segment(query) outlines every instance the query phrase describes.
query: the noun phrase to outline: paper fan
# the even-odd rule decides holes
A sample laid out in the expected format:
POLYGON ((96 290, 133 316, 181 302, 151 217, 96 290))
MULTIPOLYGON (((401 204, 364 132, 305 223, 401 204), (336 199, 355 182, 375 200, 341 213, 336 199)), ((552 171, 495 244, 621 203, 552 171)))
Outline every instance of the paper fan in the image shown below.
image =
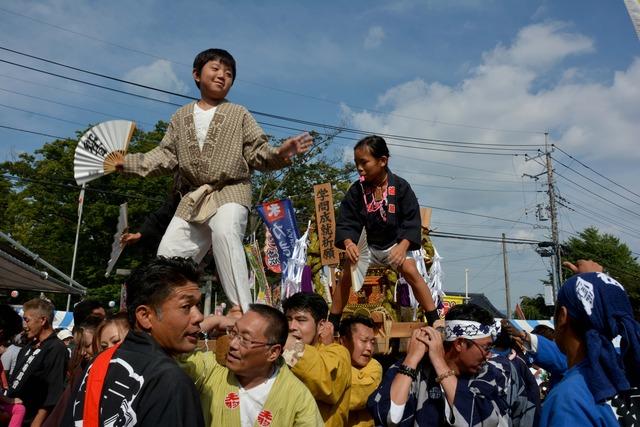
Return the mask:
POLYGON ((371 254, 367 242, 366 230, 363 228, 359 241, 357 245, 359 253, 358 262, 354 265, 351 266, 351 273, 352 287, 355 292, 357 292, 362 288, 371 259, 371 254))
POLYGON ((123 159, 127 151, 128 144, 135 129, 135 122, 123 120, 114 120, 101 123, 93 127, 82 136, 75 150, 74 169, 74 175, 76 182, 80 185, 115 171, 115 161, 123 159))
POLYGON ((120 209, 116 233, 114 235, 114 240, 112 244, 112 249, 106 272, 105 277, 109 276, 119 257, 124 249, 124 245, 120 241, 123 234, 127 232, 128 228, 128 207, 126 202, 120 205, 120 209))

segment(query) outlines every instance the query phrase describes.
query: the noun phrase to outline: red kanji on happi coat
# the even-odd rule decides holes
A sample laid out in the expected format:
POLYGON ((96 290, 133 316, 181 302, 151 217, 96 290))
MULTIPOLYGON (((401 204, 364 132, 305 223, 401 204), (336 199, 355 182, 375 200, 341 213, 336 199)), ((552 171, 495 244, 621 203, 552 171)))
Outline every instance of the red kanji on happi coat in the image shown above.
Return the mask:
POLYGON ((273 417, 271 412, 267 410, 262 410, 259 414, 257 418, 257 420, 258 424, 262 427, 266 427, 270 426, 272 421, 273 417))
POLYGON ((225 406, 230 409, 234 409, 238 407, 240 403, 240 399, 238 393, 232 392, 231 392, 225 397, 224 402, 225 406))

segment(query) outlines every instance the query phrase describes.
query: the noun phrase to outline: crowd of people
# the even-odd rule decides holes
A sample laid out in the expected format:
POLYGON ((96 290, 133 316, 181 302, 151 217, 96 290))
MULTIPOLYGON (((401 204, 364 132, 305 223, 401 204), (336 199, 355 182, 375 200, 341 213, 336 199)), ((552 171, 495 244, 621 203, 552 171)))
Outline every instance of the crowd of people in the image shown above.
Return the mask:
POLYGON ((328 320, 329 305, 316 293, 298 293, 285 300, 281 309, 254 303, 242 314, 203 316, 198 307, 201 299, 196 265, 190 258, 158 258, 136 269, 127 282, 127 311, 105 317, 105 309, 88 300, 76 307, 71 356, 61 334, 53 330, 53 305, 38 297, 24 303, 22 319, 10 305, 0 305, 0 339, 6 348, 22 330, 24 340, 15 361, 3 366, 3 395, 0 402, 1 426, 128 426, 135 425, 178 426, 374 426, 488 425, 541 426, 590 425, 597 426, 638 425, 638 394, 640 358, 640 325, 633 317, 628 297, 620 284, 602 272, 580 273, 567 280, 559 292, 553 339, 515 329, 510 323, 497 324, 489 312, 474 304, 458 304, 446 314, 443 324, 414 329, 405 356, 385 369, 374 356, 376 326, 370 318, 359 315, 342 318, 338 332, 328 320), (202 332, 230 336, 229 349, 222 364, 216 358, 216 353, 197 346, 202 332), (544 400, 533 372, 542 367, 551 374, 551 389, 544 400), (611 340, 620 335, 620 347, 617 351, 611 340))
POLYGON ((344 272, 362 264, 365 249, 372 262, 394 268, 403 275, 423 311, 426 322, 414 330, 405 353, 394 363, 375 358, 376 326, 368 316, 343 316, 350 288, 359 286, 347 272, 333 291, 331 307, 319 294, 298 292, 283 299, 281 308, 251 303, 247 266, 242 246, 251 200, 250 171, 284 168, 311 147, 312 137, 305 133, 286 140, 275 149, 246 108, 225 100, 236 77, 236 60, 223 49, 207 49, 196 56, 192 73, 201 98, 179 109, 171 119, 161 144, 149 152, 129 154, 115 162, 120 172, 147 176, 171 172, 176 178, 174 191, 160 211, 152 215, 141 232, 122 236, 123 245, 153 237, 158 240, 157 257, 140 265, 126 280, 126 311, 108 316, 100 304, 86 300, 74 307, 74 331, 53 330, 54 307, 47 299, 35 298, 24 303, 22 319, 11 306, 0 306, 0 342, 3 346, 0 425, 57 426, 411 426, 602 426, 639 425, 640 329, 623 286, 601 271, 599 264, 583 262, 571 266, 576 274, 560 288, 555 315, 555 331, 523 332, 506 323, 497 325, 491 314, 473 303, 454 306, 441 321, 429 289, 409 251, 421 248, 421 227, 418 201, 408 182, 391 172, 387 144, 381 136, 365 136, 353 149, 359 179, 349 189, 339 209, 335 246, 345 250, 344 272), (211 249, 220 281, 232 306, 228 315, 203 316, 200 310, 199 270, 197 265, 211 249), (229 348, 223 360, 198 345, 201 336, 229 336, 229 348), (618 336, 620 345, 616 349, 611 341, 618 336))

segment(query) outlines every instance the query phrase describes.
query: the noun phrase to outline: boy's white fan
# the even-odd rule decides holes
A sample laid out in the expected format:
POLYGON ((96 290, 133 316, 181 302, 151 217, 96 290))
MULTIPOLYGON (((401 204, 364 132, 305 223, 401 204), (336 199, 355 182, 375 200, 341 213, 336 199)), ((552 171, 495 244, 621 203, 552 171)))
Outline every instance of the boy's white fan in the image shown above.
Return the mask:
POLYGON ((366 230, 363 228, 357 247, 359 252, 358 262, 351 266, 351 280, 353 291, 358 292, 362 288, 366 275, 371 259, 371 253, 367 243, 367 237, 366 230))
POLYGON ((79 185, 83 184, 115 171, 115 162, 124 159, 131 138, 135 129, 135 123, 127 120, 113 120, 100 123, 93 127, 81 137, 75 151, 74 168, 74 177, 79 185))

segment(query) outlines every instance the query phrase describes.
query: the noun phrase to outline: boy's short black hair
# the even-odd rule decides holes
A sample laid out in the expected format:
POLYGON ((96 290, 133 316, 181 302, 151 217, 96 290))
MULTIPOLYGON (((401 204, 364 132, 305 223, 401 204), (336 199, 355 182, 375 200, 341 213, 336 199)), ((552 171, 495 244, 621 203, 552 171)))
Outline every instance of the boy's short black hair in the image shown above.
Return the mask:
POLYGON ((347 317, 341 320, 339 331, 341 337, 346 337, 350 339, 352 338, 352 329, 354 325, 361 324, 365 326, 374 329, 374 323, 371 318, 360 315, 353 316, 347 317))
POLYGON ((445 321, 450 320, 465 320, 474 321, 484 325, 492 325, 496 322, 490 312, 483 308, 475 304, 470 303, 468 304, 457 304, 449 310, 445 316, 445 321))
POLYGON ((510 334, 505 330, 501 330, 497 335, 493 343, 494 347, 498 349, 504 349, 513 348, 514 342, 510 334))
POLYGON ((135 309, 142 305, 148 305, 157 310, 167 298, 175 287, 181 286, 189 282, 198 283, 199 275, 195 262, 189 258, 173 257, 169 258, 160 256, 150 262, 140 266, 133 272, 126 282, 126 295, 128 316, 131 327, 135 327, 136 319, 135 309))
MULTIPOLYGON (((217 60, 231 69, 233 77, 231 82, 235 81, 236 75, 236 62, 232 55, 227 51, 222 49, 213 48, 200 52, 195 58, 193 64, 193 69, 199 74, 201 74, 203 68, 208 62, 217 60)), ((199 82, 195 81, 196 86, 200 88, 199 82)))
POLYGON ((555 329, 545 325, 540 324, 535 326, 531 332, 531 334, 540 335, 550 340, 555 340, 555 329))
POLYGON ((273 344, 279 344, 284 346, 288 337, 288 322, 286 317, 282 312, 275 308, 264 304, 250 304, 249 310, 258 314, 266 320, 267 326, 265 330, 265 337, 268 343, 273 344))
POLYGON ((286 299, 283 304, 283 311, 285 315, 290 311, 309 311, 316 323, 327 318, 329 308, 323 297, 315 293, 310 293, 298 292, 286 299))
POLYGON ((22 319, 16 311, 9 305, 5 304, 0 304, 0 345, 5 341, 13 340, 14 336, 21 332, 23 328, 23 323, 22 319))
POLYGON ((92 314, 92 310, 99 308, 105 308, 103 304, 96 300, 92 299, 85 299, 76 304, 73 309, 74 325, 78 325, 82 324, 87 317, 92 314))

